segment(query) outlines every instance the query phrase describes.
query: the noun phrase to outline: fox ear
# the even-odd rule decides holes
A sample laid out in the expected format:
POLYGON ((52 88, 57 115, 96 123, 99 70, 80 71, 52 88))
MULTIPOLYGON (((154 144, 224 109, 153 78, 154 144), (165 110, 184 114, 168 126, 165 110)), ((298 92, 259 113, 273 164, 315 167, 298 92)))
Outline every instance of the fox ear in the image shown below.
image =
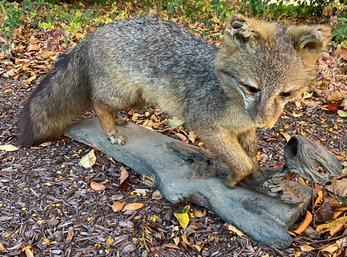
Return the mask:
POLYGON ((331 30, 329 27, 321 25, 314 26, 288 26, 287 33, 292 40, 295 48, 297 52, 301 55, 303 61, 305 65, 311 66, 315 65, 316 61, 320 58, 324 49, 331 38, 331 30))
POLYGON ((224 33, 224 44, 229 50, 233 50, 234 51, 238 48, 254 40, 258 35, 257 31, 253 29, 248 19, 241 15, 233 15, 233 16, 226 29, 224 33))

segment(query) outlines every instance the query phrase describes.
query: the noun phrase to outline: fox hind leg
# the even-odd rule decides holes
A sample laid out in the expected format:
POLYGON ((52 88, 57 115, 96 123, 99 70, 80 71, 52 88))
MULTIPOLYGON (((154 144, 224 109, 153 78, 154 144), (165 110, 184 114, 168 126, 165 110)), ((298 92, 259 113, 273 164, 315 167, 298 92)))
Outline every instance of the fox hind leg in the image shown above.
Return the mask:
POLYGON ((123 135, 119 133, 116 127, 116 123, 118 125, 125 125, 124 121, 120 121, 120 119, 114 119, 114 109, 110 107, 110 106, 98 101, 97 101, 95 102, 94 103, 94 109, 103 129, 107 137, 112 144, 124 145, 127 141, 127 138, 123 135))

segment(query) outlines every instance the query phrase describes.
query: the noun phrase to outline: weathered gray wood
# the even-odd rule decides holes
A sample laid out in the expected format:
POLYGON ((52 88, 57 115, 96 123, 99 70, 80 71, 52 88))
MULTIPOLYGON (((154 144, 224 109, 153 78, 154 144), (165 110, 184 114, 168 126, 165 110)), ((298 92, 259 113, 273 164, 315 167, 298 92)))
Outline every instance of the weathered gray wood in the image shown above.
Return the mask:
MULTIPOLYGON (((193 161, 178 155, 169 144, 181 144, 181 142, 131 123, 124 127, 119 127, 119 131, 128 137, 128 143, 123 146, 114 145, 110 144, 101 128, 97 119, 90 119, 74 124, 67 130, 67 134, 74 139, 96 148, 112 157, 119 162, 129 167, 139 174, 154 175, 156 179, 156 184, 167 201, 175 203, 187 199, 209 208, 218 216, 227 222, 231 223, 257 242, 272 245, 278 248, 288 248, 291 244, 292 240, 286 230, 295 222, 308 202, 297 205, 291 205, 283 202, 278 199, 256 192, 246 187, 238 186, 233 189, 226 187, 220 178, 208 176, 204 177, 196 176, 197 167, 204 167, 199 165, 205 162, 200 159, 195 166, 193 161)), ((309 199, 307 192, 302 193, 309 199)))
POLYGON ((283 172, 293 172, 298 174, 302 177, 316 183, 323 184, 329 182, 332 176, 338 176, 342 175, 342 165, 337 159, 334 154, 324 147, 315 142, 310 140, 307 138, 298 135, 291 138, 285 147, 284 155, 285 161, 285 166, 283 172), (316 168, 320 165, 324 170, 324 172, 318 172, 316 168))

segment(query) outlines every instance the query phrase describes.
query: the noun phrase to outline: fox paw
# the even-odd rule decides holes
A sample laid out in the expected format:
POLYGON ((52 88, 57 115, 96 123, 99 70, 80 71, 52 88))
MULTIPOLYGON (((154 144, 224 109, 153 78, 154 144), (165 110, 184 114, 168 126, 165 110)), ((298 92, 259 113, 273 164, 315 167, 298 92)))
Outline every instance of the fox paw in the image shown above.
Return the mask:
POLYGON ((129 122, 125 119, 121 118, 117 118, 115 121, 115 124, 118 126, 124 126, 129 122))
POLYGON ((239 180, 236 179, 229 175, 226 179, 225 177, 225 183, 229 188, 233 188, 238 184, 239 180))
POLYGON ((128 139, 124 136, 116 132, 111 132, 111 133, 107 135, 107 137, 111 143, 111 144, 124 145, 126 144, 127 140, 128 139))

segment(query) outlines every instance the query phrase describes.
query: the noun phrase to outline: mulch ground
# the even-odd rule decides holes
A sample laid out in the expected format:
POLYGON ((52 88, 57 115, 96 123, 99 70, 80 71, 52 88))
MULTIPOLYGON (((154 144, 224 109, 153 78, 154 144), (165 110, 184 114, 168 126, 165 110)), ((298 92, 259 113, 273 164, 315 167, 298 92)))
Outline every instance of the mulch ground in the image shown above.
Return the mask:
MULTIPOLYGON (((115 162, 101 152, 96 151, 97 162, 92 169, 85 169, 78 164, 80 160, 91 148, 65 137, 45 146, 22 148, 13 152, 0 151, 0 242, 8 251, 0 253, 1 256, 27 256, 23 248, 27 245, 36 256, 193 256, 294 256, 299 244, 306 240, 305 236, 296 237, 292 248, 282 251, 266 246, 260 246, 248 238, 238 236, 228 230, 228 226, 206 209, 193 205, 192 212, 200 215, 190 217, 192 225, 188 235, 190 244, 182 243, 176 245, 177 238, 182 238, 183 232, 173 214, 180 211, 187 203, 174 205, 152 196, 156 189, 147 185, 142 178, 129 170, 130 176, 127 188, 119 188, 120 170, 121 164, 115 162), (128 203, 143 203, 144 207, 136 211, 114 212, 111 206, 116 199, 128 203), (91 190, 90 181, 102 182, 108 186, 102 191, 91 190)), ((346 151, 347 133, 346 119, 340 118, 336 113, 316 108, 299 108, 291 103, 273 130, 259 131, 260 141, 260 161, 267 166, 274 166, 281 162, 287 135, 301 134, 326 146, 336 154, 346 151)), ((19 111, 30 92, 20 81, 0 78, 0 144, 15 144, 15 124, 19 111)), ((317 252, 301 253, 301 256, 317 256, 317 252)))

